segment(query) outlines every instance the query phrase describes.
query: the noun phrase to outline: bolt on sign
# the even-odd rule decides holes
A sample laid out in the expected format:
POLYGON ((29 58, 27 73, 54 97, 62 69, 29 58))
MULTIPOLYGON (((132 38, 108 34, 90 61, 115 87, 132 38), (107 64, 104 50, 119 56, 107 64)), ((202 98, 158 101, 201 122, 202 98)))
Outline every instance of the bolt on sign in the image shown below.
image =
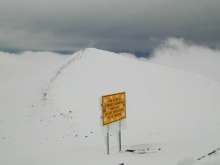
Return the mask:
POLYGON ((120 92, 122 93, 117 93, 109 95, 102 96, 102 111, 103 121, 103 125, 106 125, 114 122, 119 121, 126 118, 126 93, 124 92, 120 92))

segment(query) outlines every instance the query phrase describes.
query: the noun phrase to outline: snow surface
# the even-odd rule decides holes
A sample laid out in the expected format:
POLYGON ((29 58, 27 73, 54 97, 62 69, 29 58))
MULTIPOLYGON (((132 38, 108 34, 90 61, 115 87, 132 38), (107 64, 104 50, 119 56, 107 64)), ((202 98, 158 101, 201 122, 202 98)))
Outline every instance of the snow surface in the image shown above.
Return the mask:
POLYGON ((0 164, 9 165, 46 165, 75 164, 92 165, 117 165, 123 162, 127 165, 149 164, 154 165, 220 165, 220 157, 218 153, 206 157, 200 161, 195 160, 220 146, 220 122, 219 117, 220 99, 220 83, 204 76, 142 60, 92 48, 79 51, 71 56, 62 56, 47 52, 35 53, 29 52, 19 55, 14 55, 2 53, 0 57, 0 113, 0 164), (101 111, 100 103, 102 95, 126 90, 127 96, 127 118, 122 124, 123 149, 133 146, 142 145, 149 145, 160 146, 162 150, 158 152, 145 154, 117 153, 117 122, 111 126, 110 149, 111 155, 106 155, 105 137, 106 129, 101 124, 101 111))

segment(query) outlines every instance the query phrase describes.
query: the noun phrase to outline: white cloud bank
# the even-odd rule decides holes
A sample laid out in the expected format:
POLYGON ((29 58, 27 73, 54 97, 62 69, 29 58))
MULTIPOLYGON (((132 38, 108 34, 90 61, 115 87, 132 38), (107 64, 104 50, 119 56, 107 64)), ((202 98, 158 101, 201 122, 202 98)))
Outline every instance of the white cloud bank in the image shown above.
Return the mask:
POLYGON ((184 39, 172 38, 168 38, 170 39, 165 40, 159 47, 154 50, 153 54, 153 58, 150 59, 152 62, 160 64, 178 68, 187 71, 197 73, 212 79, 216 81, 220 82, 220 73, 219 75, 220 67, 220 50, 210 48, 205 46, 193 44, 193 43, 185 41, 184 39))

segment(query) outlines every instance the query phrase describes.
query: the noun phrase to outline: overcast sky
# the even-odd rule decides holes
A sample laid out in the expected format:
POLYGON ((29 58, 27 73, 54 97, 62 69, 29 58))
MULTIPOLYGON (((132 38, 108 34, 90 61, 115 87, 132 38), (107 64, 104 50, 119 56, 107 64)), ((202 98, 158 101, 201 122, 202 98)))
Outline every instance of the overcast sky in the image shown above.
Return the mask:
POLYGON ((74 51, 86 47, 93 47, 116 51, 146 51, 156 46, 163 40, 169 37, 178 37, 198 43, 220 48, 220 0, 86 0, 0 0, 0 49, 42 50, 74 51))

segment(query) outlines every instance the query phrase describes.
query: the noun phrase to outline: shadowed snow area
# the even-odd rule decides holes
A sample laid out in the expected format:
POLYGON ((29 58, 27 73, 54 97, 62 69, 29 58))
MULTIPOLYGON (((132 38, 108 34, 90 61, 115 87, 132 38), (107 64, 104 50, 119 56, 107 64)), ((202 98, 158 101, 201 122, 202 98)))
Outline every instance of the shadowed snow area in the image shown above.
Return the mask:
POLYGON ((95 165, 117 165, 123 162, 127 165, 140 165, 144 164, 159 165, 216 165, 220 163, 219 153, 208 155, 208 153, 220 146, 220 122, 219 118, 220 112, 220 86, 218 82, 200 75, 142 60, 137 59, 131 56, 121 55, 92 48, 88 48, 69 56, 50 55, 48 52, 41 56, 31 52, 19 56, 0 54, 0 86, 1 90, 0 97, 0 154, 0 164, 57 165, 63 164, 68 165, 72 164, 95 165), (117 122, 111 126, 110 147, 111 156, 106 156, 105 139, 106 129, 102 127, 100 102, 102 95, 126 90, 127 98, 127 118, 122 124, 123 151, 131 146, 148 145, 161 146, 161 151, 146 154, 118 153, 117 148, 117 122), (196 160, 205 154, 204 159, 196 160))

